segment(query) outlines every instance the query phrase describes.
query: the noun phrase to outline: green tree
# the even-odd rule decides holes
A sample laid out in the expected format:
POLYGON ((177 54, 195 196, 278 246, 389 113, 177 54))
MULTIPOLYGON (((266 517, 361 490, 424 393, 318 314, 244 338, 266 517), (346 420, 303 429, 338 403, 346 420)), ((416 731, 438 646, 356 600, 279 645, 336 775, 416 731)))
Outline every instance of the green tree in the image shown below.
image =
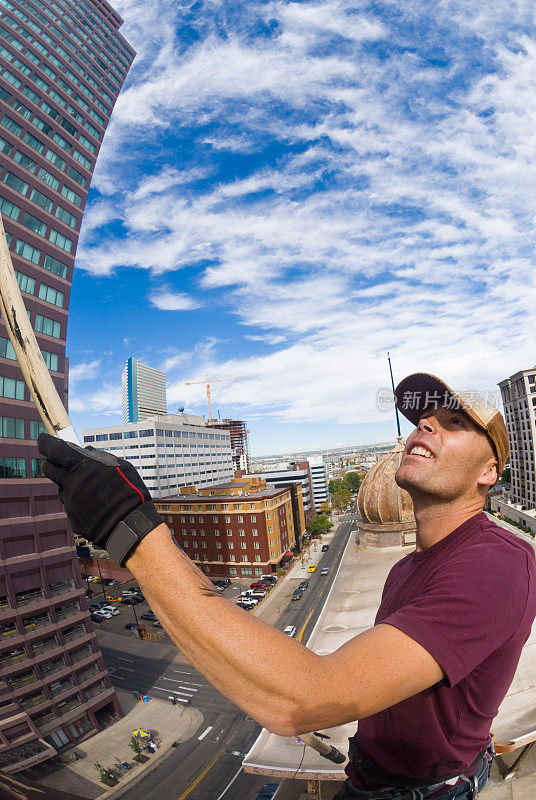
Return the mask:
POLYGON ((503 471, 501 475, 501 479, 507 482, 511 482, 511 470, 510 466, 506 466, 503 471))
POLYGON ((334 494, 343 487, 343 483, 342 479, 331 479, 328 484, 328 487, 330 494, 334 494))
POLYGON ((317 536, 322 534, 329 530, 333 527, 333 524, 325 514, 319 514, 313 518, 309 526, 309 531, 312 536, 317 536))
POLYGON ((350 502, 352 498, 352 493, 344 486, 334 494, 333 499, 333 507, 337 509, 342 509, 347 507, 350 502))
POLYGON ((331 505, 328 501, 324 501, 321 505, 319 511, 320 514, 328 515, 331 513, 332 509, 331 505))
POLYGON ((141 751, 141 747, 139 743, 139 741, 136 737, 132 736, 130 739, 129 743, 129 747, 138 755, 141 751))
POLYGON ((356 472, 347 472, 344 477, 343 482, 343 486, 349 490, 353 494, 358 493, 361 483, 361 479, 360 475, 356 472))

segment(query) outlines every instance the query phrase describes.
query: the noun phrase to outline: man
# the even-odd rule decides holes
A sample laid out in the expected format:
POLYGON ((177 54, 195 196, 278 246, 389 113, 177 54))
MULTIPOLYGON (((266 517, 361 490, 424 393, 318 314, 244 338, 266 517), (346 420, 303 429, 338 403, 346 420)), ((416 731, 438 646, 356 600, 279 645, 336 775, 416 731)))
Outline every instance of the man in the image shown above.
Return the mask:
POLYGON ((418 373, 405 379, 397 388, 397 405, 417 427, 408 439, 396 479, 413 497, 417 527, 417 549, 397 563, 387 579, 375 626, 350 640, 334 653, 321 657, 222 597, 175 543, 155 508, 137 471, 128 462, 92 448, 82 449, 41 434, 38 447, 47 458, 43 471, 56 483, 74 531, 106 549, 136 577, 159 620, 189 660, 227 697, 275 734, 290 736, 359 720, 358 734, 351 741, 350 764, 340 797, 385 798, 474 798, 488 776, 489 727, 509 686, 536 613, 535 561, 532 546, 489 521, 482 511, 486 493, 503 469, 508 449, 507 433, 500 412, 474 398, 468 402, 435 377, 418 373))

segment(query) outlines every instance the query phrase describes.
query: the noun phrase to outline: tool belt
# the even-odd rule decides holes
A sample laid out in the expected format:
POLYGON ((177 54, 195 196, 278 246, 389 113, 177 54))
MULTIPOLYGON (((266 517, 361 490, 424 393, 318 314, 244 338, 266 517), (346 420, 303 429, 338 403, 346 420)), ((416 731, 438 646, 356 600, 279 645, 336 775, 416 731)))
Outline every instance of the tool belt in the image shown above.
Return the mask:
MULTIPOLYGON (((387 798, 400 798, 400 800, 422 800, 448 783, 460 778, 471 785, 475 782, 465 774, 451 773, 436 776, 432 782, 428 779, 411 778, 386 771, 374 762, 363 755, 354 736, 349 739, 349 761, 354 770, 368 780, 384 785, 384 788, 375 789, 373 793, 380 799, 383 795, 387 798)), ((492 741, 481 751, 464 772, 472 772, 488 752, 490 762, 495 754, 492 741)), ((370 792, 363 791, 361 797, 373 799, 370 792)), ((360 796, 362 790, 355 790, 356 797, 360 796)))

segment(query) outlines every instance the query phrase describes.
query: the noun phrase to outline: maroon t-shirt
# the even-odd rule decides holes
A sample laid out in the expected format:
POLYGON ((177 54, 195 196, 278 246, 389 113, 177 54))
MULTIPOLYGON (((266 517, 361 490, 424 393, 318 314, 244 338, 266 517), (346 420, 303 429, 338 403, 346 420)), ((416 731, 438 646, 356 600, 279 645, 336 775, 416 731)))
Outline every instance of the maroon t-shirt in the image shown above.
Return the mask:
MULTIPOLYGON (((514 677, 522 648, 528 637, 536 614, 536 567, 534 550, 530 544, 488 519, 484 513, 479 513, 426 551, 410 553, 395 564, 387 578, 375 623, 387 623, 399 629, 421 644, 441 666, 446 677, 432 687, 385 710, 358 721, 357 742, 363 754, 389 772, 433 781, 436 775, 464 772, 488 742, 491 723, 514 677)), ((345 771, 358 788, 377 786, 365 780, 348 765, 345 771)))

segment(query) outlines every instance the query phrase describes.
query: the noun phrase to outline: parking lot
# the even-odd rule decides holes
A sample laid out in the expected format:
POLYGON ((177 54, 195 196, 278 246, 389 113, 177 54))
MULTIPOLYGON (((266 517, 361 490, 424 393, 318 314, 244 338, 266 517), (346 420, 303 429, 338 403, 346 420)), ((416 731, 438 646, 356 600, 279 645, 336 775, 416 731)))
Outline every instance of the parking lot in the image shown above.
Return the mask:
MULTIPOLYGON (((128 631, 126 625, 138 622, 146 626, 146 631, 149 638, 155 638, 162 642, 171 641, 163 629, 153 625, 151 620, 142 619, 142 616, 152 609, 146 600, 134 605, 127 605, 120 601, 123 591, 128 590, 135 591, 140 589, 135 579, 125 582, 116 582, 115 585, 102 587, 100 583, 88 583, 89 587, 93 594, 87 598, 89 604, 99 604, 107 598, 115 598, 115 600, 106 600, 107 605, 114 606, 119 613, 100 622, 93 621, 95 629, 123 635, 129 637, 137 637, 136 630, 128 631)), ((248 589, 255 578, 233 579, 231 585, 225 588, 222 594, 231 600, 236 601, 240 593, 248 589)))

